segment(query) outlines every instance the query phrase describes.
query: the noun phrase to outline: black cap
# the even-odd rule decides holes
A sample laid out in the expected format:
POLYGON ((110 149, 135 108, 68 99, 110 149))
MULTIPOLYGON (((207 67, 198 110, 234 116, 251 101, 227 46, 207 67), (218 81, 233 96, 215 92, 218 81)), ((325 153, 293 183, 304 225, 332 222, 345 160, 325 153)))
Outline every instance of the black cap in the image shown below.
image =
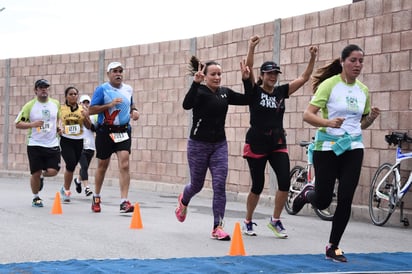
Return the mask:
POLYGON ((36 81, 35 84, 35 89, 39 88, 39 87, 43 88, 47 87, 46 88, 50 86, 49 82, 47 80, 43 79, 40 79, 36 81))
POLYGON ((280 70, 280 68, 276 63, 271 61, 266 61, 268 62, 264 62, 261 67, 260 70, 262 73, 266 72, 270 72, 275 71, 279 73, 283 73, 280 70))

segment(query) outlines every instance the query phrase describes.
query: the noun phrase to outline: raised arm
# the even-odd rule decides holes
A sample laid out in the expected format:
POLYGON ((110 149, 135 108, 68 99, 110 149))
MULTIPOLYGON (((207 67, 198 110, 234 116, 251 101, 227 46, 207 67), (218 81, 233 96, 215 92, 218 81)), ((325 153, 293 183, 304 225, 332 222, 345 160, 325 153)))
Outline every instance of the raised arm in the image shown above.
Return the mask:
POLYGON ((250 76, 249 78, 253 86, 255 83, 255 79, 253 71, 254 60, 254 56, 255 48, 260 41, 260 37, 256 35, 254 36, 252 36, 249 41, 249 45, 246 60, 246 66, 249 67, 250 71, 250 76))
POLYGON ((293 94, 295 92, 301 87, 309 80, 314 68, 314 66, 317 54, 318 48, 312 45, 309 49, 311 56, 308 64, 304 72, 298 78, 294 80, 289 83, 289 95, 293 94))

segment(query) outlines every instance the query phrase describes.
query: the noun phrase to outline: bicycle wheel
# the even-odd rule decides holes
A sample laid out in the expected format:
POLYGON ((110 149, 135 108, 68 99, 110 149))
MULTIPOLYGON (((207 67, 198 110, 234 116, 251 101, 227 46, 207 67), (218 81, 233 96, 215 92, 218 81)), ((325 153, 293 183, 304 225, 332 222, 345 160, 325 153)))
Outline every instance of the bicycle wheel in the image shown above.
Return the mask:
POLYGON ((314 209, 315 212, 317 216, 323 220, 328 221, 332 221, 333 219, 334 213, 336 209, 337 201, 337 194, 338 184, 338 180, 336 180, 334 189, 332 201, 328 208, 322 210, 315 208, 314 209))
POLYGON ((396 206, 390 203, 390 198, 393 192, 393 189, 396 183, 395 175, 394 171, 390 172, 392 165, 388 163, 384 163, 379 167, 374 176, 372 180, 369 197, 369 214, 373 223, 378 226, 382 226, 387 222, 394 210, 396 206), (388 175, 383 183, 382 181, 386 175, 388 175), (377 192, 379 192, 379 196, 378 197, 377 192))
POLYGON ((292 207, 295 196, 297 196, 303 187, 306 183, 306 176, 307 176, 305 167, 300 166, 297 166, 293 167, 290 173, 290 186, 288 194, 288 197, 285 204, 285 209, 289 215, 296 215, 296 212, 294 212, 292 207))

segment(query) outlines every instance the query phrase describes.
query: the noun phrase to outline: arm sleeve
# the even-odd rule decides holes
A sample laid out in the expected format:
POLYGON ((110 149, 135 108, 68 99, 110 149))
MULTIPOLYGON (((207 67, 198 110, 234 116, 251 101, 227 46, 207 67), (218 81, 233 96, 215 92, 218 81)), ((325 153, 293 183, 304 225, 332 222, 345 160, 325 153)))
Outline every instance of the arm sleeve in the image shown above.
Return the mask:
POLYGON ((193 82, 183 101, 183 108, 186 110, 192 109, 196 103, 197 91, 200 86, 200 84, 195 82, 193 82))
POLYGON ((250 99, 249 101, 250 96, 236 92, 229 88, 227 88, 226 87, 229 100, 228 101, 230 105, 249 105, 250 99))
POLYGON ((254 89, 253 89, 254 87, 251 80, 250 79, 249 77, 248 79, 244 80, 242 79, 243 84, 245 92, 246 93, 244 94, 251 95, 254 93, 254 89))

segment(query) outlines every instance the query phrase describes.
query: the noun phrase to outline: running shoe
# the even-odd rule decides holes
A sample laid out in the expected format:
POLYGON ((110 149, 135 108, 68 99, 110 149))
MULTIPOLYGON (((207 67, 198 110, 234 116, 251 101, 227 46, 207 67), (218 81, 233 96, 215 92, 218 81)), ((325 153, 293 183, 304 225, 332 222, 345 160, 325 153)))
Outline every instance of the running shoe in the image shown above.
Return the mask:
POLYGON ((245 221, 244 220, 242 228, 242 232, 246 235, 251 236, 257 236, 256 232, 253 229, 253 225, 257 226, 257 224, 251 221, 247 222, 245 221))
POLYGON ((125 201, 121 203, 120 208, 120 213, 129 213, 134 211, 134 207, 129 201, 125 201))
POLYGON ((92 195, 93 193, 89 186, 88 185, 85 189, 85 195, 88 196, 92 195))
POLYGON ((82 191, 82 182, 80 181, 76 178, 75 177, 74 182, 76 186, 76 192, 80 194, 82 191))
POLYGON ((298 213, 304 206, 305 204, 309 202, 306 197, 307 192, 314 189, 314 186, 311 184, 306 184, 301 191, 295 198, 293 202, 292 207, 294 213, 298 213))
POLYGON ((267 225, 270 230, 272 230, 276 237, 284 239, 288 237, 287 233, 284 227, 283 226, 282 222, 280 220, 274 221, 271 218, 271 220, 267 225))
POLYGON ((39 197, 35 197, 34 199, 33 197, 32 206, 35 207, 43 207, 43 203, 41 198, 39 197))
POLYGON ((40 180, 39 192, 43 189, 44 183, 44 179, 43 175, 41 175, 40 180))
POLYGON ((176 217, 179 222, 184 222, 187 214, 187 206, 184 206, 182 202, 182 200, 183 194, 180 194, 178 198, 178 205, 176 209, 175 208, 175 213, 176 217))
POLYGON ((219 226, 212 231, 211 236, 212 239, 215 239, 223 241, 230 241, 230 235, 226 233, 223 229, 223 227, 219 226))
POLYGON ((326 259, 330 259, 336 262, 347 262, 347 260, 345 256, 343 255, 344 253, 341 249, 334 245, 330 246, 326 246, 326 259))
POLYGON ((70 198, 71 194, 70 190, 66 191, 63 186, 60 191, 60 192, 63 202, 70 202, 70 198))
POLYGON ((93 196, 91 209, 92 209, 93 212, 97 213, 101 212, 101 209, 100 205, 101 201, 100 197, 93 196))

